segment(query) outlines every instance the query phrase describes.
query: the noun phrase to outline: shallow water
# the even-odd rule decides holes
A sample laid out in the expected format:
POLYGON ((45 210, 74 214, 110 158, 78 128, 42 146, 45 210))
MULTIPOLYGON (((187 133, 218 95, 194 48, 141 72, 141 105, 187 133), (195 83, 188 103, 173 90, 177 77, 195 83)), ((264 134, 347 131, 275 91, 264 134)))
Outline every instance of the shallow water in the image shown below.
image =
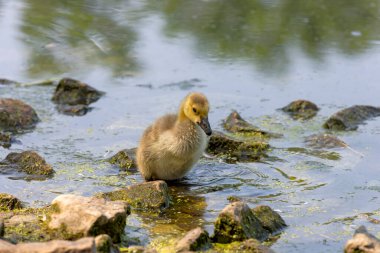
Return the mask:
POLYGON ((0 176, 0 192, 12 193, 33 207, 48 203, 60 193, 76 193, 88 196, 100 191, 105 191, 142 181, 138 174, 127 175, 102 160, 121 149, 135 147, 142 132, 153 120, 162 114, 176 110, 181 99, 190 91, 197 90, 206 94, 211 102, 210 123, 214 129, 221 130, 221 122, 233 108, 238 110, 244 118, 263 129, 283 134, 283 138, 270 140, 273 150, 269 155, 280 159, 269 159, 264 162, 232 165, 203 159, 180 185, 171 186, 176 198, 187 204, 175 205, 158 217, 133 214, 128 222, 126 243, 152 244, 162 248, 162 242, 201 224, 212 234, 214 218, 228 202, 227 196, 238 196, 252 206, 266 204, 279 211, 289 225, 272 247, 276 252, 341 252, 344 244, 357 226, 364 224, 374 235, 380 235, 380 229, 361 214, 371 212, 373 218, 379 218, 380 188, 378 157, 380 150, 380 119, 371 120, 354 132, 334 132, 363 157, 347 149, 329 150, 339 154, 339 160, 300 150, 305 147, 304 137, 324 131, 321 126, 326 118, 339 109, 356 104, 379 105, 380 83, 380 1, 365 0, 307 1, 180 1, 66 1, 18 0, 10 1, 0 0, 0 77, 29 83, 41 80, 68 77, 76 78, 106 92, 106 96, 93 104, 94 110, 82 117, 72 117, 58 114, 51 100, 54 86, 0 86, 0 96, 22 99, 34 107, 42 121, 34 131, 16 136, 21 143, 13 145, 10 150, 0 148, 0 159, 12 151, 32 149, 38 151, 58 171, 53 179, 42 181, 14 180, 8 176, 0 176), (277 109, 300 97, 317 103, 321 109, 314 119, 307 121, 294 121, 277 109))

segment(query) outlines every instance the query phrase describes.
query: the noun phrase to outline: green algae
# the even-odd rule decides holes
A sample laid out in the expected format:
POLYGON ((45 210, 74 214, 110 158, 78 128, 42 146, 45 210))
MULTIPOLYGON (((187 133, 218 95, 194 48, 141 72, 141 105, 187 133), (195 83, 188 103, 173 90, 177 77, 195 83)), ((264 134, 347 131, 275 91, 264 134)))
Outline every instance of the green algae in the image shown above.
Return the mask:
POLYGON ((137 166, 135 160, 135 149, 131 149, 129 150, 125 149, 120 151, 107 160, 109 163, 114 164, 121 168, 122 170, 126 170, 137 169, 137 166))

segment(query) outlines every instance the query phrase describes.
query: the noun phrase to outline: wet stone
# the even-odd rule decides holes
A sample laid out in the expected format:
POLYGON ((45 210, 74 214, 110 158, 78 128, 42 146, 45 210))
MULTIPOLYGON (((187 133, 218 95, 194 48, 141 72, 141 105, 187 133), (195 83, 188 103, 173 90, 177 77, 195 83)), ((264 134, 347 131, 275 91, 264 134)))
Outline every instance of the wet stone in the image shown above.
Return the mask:
POLYGON ((21 201, 14 196, 10 194, 4 193, 0 193, 0 210, 2 211, 18 209, 22 208, 22 204, 21 201))
POLYGON ((46 161, 37 153, 33 151, 25 151, 20 153, 13 152, 8 154, 4 160, 0 162, 0 173, 7 173, 15 171, 23 172, 30 175, 34 175, 46 177, 54 175, 54 171, 50 165, 46 163, 46 161))
POLYGON ((199 227, 196 228, 190 231, 177 243, 175 248, 176 252, 180 252, 195 251, 205 250, 211 247, 211 241, 207 231, 199 227))
POLYGON ((263 228, 260 221, 246 204, 242 202, 234 202, 225 207, 221 212, 215 222, 215 229, 213 239, 214 242, 221 243, 229 243, 235 241, 243 241, 247 239, 253 238, 259 240, 265 240, 269 235, 268 231, 263 228))
POLYGON ((82 116, 84 115, 91 110, 93 109, 87 105, 58 105, 57 108, 58 112, 59 112, 66 115, 73 116, 82 116))
POLYGON ((338 130, 356 130, 360 124, 364 124, 365 121, 374 117, 380 116, 380 107, 367 106, 363 105, 356 105, 342 110, 330 116, 323 126, 327 129, 338 130))
POLYGON ((132 170, 137 170, 136 159, 136 150, 135 148, 133 149, 125 149, 120 151, 108 159, 108 162, 112 164, 117 165, 120 169, 125 171, 132 170))
POLYGON ((12 142, 12 138, 10 134, 8 133, 4 133, 0 132, 0 146, 5 147, 3 148, 8 148, 10 147, 12 142))
POLYGON ((2 78, 0 78, 0 85, 10 85, 19 84, 18 82, 13 80, 2 78))
POLYGON ((157 210, 161 210, 169 206, 170 197, 168 191, 168 187, 165 181, 157 180, 158 181, 145 182, 129 186, 127 188, 111 192, 99 194, 98 197, 102 197, 113 201, 118 200, 125 201, 133 207, 137 208, 157 210))
POLYGON ((259 205, 251 210, 261 223, 264 229, 273 234, 278 232, 287 226, 285 222, 280 215, 268 206, 263 205, 259 205))
POLYGON ((238 112, 234 110, 229 115, 224 121, 223 123, 223 127, 228 131, 232 132, 233 133, 252 133, 265 134, 265 132, 254 126, 242 118, 238 112))
POLYGON ((330 134, 315 134, 305 138, 305 142, 308 147, 317 148, 317 149, 328 148, 332 148, 347 147, 348 145, 337 137, 330 134))
POLYGON ((345 246, 344 251, 346 253, 376 253, 380 252, 380 240, 368 232, 364 226, 361 226, 356 230, 354 235, 352 239, 348 240, 345 246))
POLYGON ((303 120, 309 119, 315 116, 317 113, 319 109, 317 105, 310 101, 306 100, 297 100, 292 102, 286 106, 282 108, 281 109, 281 110, 289 114, 292 118, 297 119, 305 119, 303 120))
POLYGON ((48 225, 50 229, 64 230, 68 234, 70 234, 72 238, 76 238, 84 236, 94 236, 102 234, 108 234, 114 242, 119 242, 122 233, 126 224, 126 217, 131 212, 127 203, 120 201, 108 201, 104 199, 91 197, 91 198, 69 194, 65 194, 59 196, 53 200, 52 204, 57 210, 57 212, 52 214, 50 223, 48 225))
POLYGON ((7 98, 0 98, 0 129, 3 130, 13 132, 19 132, 23 130, 33 129, 39 121, 38 115, 32 107, 19 100, 7 98))
POLYGON ((249 162, 258 161, 267 156, 266 153, 269 149, 269 144, 265 142, 261 141, 256 141, 252 140, 242 141, 226 135, 220 132, 214 131, 209 140, 209 143, 207 148, 207 152, 223 159, 228 163, 243 162, 249 162))

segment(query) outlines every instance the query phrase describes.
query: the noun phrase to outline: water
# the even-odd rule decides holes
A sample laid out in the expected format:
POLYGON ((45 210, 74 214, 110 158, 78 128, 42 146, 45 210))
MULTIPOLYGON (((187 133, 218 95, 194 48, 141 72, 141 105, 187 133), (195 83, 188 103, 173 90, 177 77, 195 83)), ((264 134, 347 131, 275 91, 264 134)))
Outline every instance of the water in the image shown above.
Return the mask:
POLYGON ((58 171, 53 179, 42 181, 13 180, 5 176, 0 176, 0 191, 14 194, 29 205, 38 206, 48 203, 59 194, 71 192, 90 196, 97 192, 111 190, 143 180, 138 174, 126 175, 102 160, 121 149, 135 147, 142 132, 154 119, 165 113, 177 110, 180 100, 189 92, 195 90, 205 93, 211 102, 210 123, 214 129, 221 130, 221 122, 234 108, 246 119, 265 130, 284 134, 284 138, 270 140, 274 148, 269 155, 280 159, 257 163, 231 165, 205 160, 201 161, 182 184, 171 187, 173 195, 189 204, 175 205, 159 218, 137 213, 130 216, 126 232, 130 242, 161 247, 161 242, 176 237, 199 224, 212 233, 214 219, 228 202, 227 196, 238 196, 252 207, 258 204, 266 204, 279 211, 289 225, 272 247, 276 252, 342 252, 343 245, 352 235, 355 228, 363 223, 374 235, 379 235, 380 229, 361 214, 371 212, 373 218, 379 218, 379 197, 380 188, 378 158, 380 147, 380 119, 371 120, 354 132, 336 134, 364 157, 346 149, 331 150, 341 155, 338 161, 312 155, 286 151, 290 147, 304 148, 303 138, 311 134, 324 132, 321 126, 327 117, 339 109, 356 104, 379 105, 380 84, 380 13, 380 1, 290 1, 159 1, 56 1, 26 0, 0 1, 0 77, 25 82, 31 82, 53 78, 70 77, 78 79, 106 92, 106 96, 93 104, 94 110, 81 118, 59 115, 50 100, 55 87, 43 86, 18 87, 12 86, 0 86, 0 96, 22 99, 34 107, 42 121, 33 132, 16 136, 22 144, 14 144, 10 150, 0 148, 0 158, 5 157, 9 152, 31 149, 38 151, 58 171), (300 97, 318 103, 321 109, 316 117, 309 121, 293 121, 277 109, 300 97))

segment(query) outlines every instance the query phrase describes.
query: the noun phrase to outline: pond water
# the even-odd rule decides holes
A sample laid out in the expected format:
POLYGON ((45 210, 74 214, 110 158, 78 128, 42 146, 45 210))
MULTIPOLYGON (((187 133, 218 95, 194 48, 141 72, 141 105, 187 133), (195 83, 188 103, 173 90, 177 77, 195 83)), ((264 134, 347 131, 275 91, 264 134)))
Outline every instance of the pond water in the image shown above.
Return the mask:
POLYGON ((380 119, 373 119, 352 132, 332 132, 357 152, 346 149, 329 150, 339 154, 339 160, 289 148, 305 148, 304 138, 312 134, 325 132, 322 125, 329 115, 342 108, 358 104, 379 106, 380 82, 380 0, 323 0, 313 1, 277 0, 145 1, 84 1, 0 0, 0 77, 27 83, 70 77, 83 81, 107 94, 93 105, 94 109, 85 116, 73 117, 59 114, 51 100, 54 86, 0 86, 0 96, 21 99, 35 108, 41 120, 34 131, 16 136, 19 141, 8 150, 0 147, 0 159, 4 158, 10 151, 35 150, 45 158, 57 172, 54 178, 44 181, 17 180, 7 175, 0 175, 0 191, 13 194, 31 206, 42 206, 63 193, 76 193, 88 196, 143 181, 140 175, 122 173, 103 160, 121 149, 136 147, 143 130, 156 118, 165 113, 176 111, 181 99, 190 91, 200 91, 207 95, 211 104, 210 123, 214 130, 222 130, 221 122, 234 108, 250 122, 265 130, 283 134, 283 138, 270 140, 272 158, 259 163, 229 164, 203 159, 179 185, 171 186, 178 201, 186 204, 175 205, 162 215, 155 217, 144 214, 134 214, 129 217, 125 242, 158 247, 164 242, 200 225, 212 233, 214 219, 228 202, 227 197, 236 196, 244 200, 252 207, 263 203, 279 211, 289 226, 271 247, 277 252, 342 252, 343 246, 359 225, 364 225, 375 235, 380 235, 380 227, 368 218, 380 219, 380 180, 379 176, 380 130, 380 119), (295 121, 277 109, 300 97, 316 103, 321 109, 316 117, 307 121, 295 121))

